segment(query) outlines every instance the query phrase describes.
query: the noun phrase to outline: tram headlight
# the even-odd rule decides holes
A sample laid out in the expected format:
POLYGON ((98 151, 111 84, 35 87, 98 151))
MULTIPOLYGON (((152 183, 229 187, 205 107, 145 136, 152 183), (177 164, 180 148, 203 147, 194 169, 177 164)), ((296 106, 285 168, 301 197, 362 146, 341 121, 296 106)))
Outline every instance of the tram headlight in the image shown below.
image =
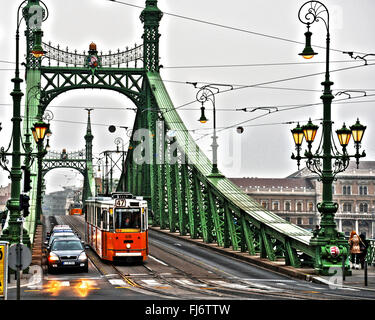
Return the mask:
POLYGON ((126 243, 126 248, 129 249, 130 249, 131 245, 128 243, 127 245, 126 243))
POLYGON ((85 252, 82 252, 79 257, 78 259, 79 261, 83 261, 87 260, 87 256, 85 252))

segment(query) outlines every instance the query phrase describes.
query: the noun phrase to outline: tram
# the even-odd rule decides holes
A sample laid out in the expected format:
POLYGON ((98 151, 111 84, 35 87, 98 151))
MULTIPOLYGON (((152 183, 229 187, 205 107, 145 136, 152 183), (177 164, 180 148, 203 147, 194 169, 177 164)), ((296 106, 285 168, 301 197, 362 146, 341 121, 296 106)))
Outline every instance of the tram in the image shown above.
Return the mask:
POLYGON ((112 194, 112 196, 92 197, 85 201, 85 241, 99 255, 101 259, 111 261, 127 261, 131 260, 144 261, 147 259, 149 250, 148 243, 148 213, 147 202, 141 197, 136 197, 129 193, 117 192, 112 194))
POLYGON ((78 202, 76 202, 71 204, 70 203, 69 210, 69 215, 82 215, 82 204, 78 202))

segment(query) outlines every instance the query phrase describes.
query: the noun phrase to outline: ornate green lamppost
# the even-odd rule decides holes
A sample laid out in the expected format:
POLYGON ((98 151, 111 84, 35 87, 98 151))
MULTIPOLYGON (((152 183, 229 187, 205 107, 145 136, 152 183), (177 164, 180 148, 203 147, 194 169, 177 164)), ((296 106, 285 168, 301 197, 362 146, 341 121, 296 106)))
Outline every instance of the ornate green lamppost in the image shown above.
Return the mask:
POLYGON ((44 115, 43 120, 47 120, 49 124, 42 122, 44 121, 39 121, 34 124, 34 128, 32 130, 33 136, 35 141, 37 145, 37 171, 38 171, 36 203, 36 225, 41 223, 42 205, 43 193, 42 195, 43 178, 42 167, 43 159, 47 154, 50 147, 49 142, 49 138, 52 133, 50 130, 50 126, 49 122, 53 119, 54 115, 51 111, 47 110, 44 115), (48 137, 46 146, 43 144, 45 137, 48 137))
POLYGON ((321 215, 320 229, 316 231, 309 244, 315 249, 315 268, 320 274, 331 275, 335 273, 334 268, 341 268, 343 259, 345 260, 345 266, 346 274, 350 274, 348 259, 348 243, 343 233, 337 231, 334 217, 339 205, 333 201, 332 184, 337 174, 346 170, 351 158, 356 158, 358 167, 359 158, 364 157, 365 153, 359 154, 360 144, 366 127, 361 125, 359 121, 348 129, 345 125, 336 132, 342 148, 341 152, 337 149, 332 136, 331 103, 334 97, 331 90, 333 84, 330 80, 329 67, 330 36, 329 29, 329 13, 325 5, 318 1, 307 1, 300 9, 298 15, 301 22, 307 25, 306 40, 306 47, 300 55, 309 60, 316 54, 311 46, 311 37, 310 26, 315 22, 323 21, 327 29, 326 48, 326 68, 323 94, 321 98, 323 102, 323 110, 322 137, 318 149, 313 153, 312 147, 318 128, 310 121, 304 126, 297 125, 292 131, 293 136, 296 147, 297 155, 292 154, 292 159, 297 160, 298 167, 301 159, 305 159, 307 167, 311 172, 318 174, 319 178, 323 185, 322 202, 317 204, 317 208, 321 215), (347 147, 352 134, 356 150, 356 155, 348 155, 347 147), (307 141, 308 147, 303 156, 300 155, 303 138, 307 141))
POLYGON ((208 121, 205 115, 205 111, 204 102, 211 101, 213 108, 213 124, 212 149, 213 154, 212 161, 212 167, 211 174, 208 176, 217 178, 224 177, 219 172, 217 162, 217 150, 218 148, 216 130, 216 115, 215 98, 215 94, 211 89, 217 90, 216 94, 220 91, 218 88, 208 85, 201 87, 197 93, 196 98, 197 101, 201 102, 201 116, 198 121, 204 124, 208 121))
MULTIPOLYGON (((8 153, 9 148, 5 151, 3 147, 1 150, 1 166, 10 172, 11 183, 11 197, 6 204, 9 211, 9 221, 8 226, 3 232, 1 240, 9 241, 11 243, 19 243, 21 234, 22 222, 20 211, 21 180, 22 179, 21 162, 22 155, 21 150, 21 101, 23 94, 20 86, 23 81, 20 77, 19 64, 19 31, 22 20, 25 19, 29 28, 30 26, 30 21, 37 19, 36 14, 32 9, 37 9, 34 7, 40 7, 38 0, 24 0, 19 6, 17 10, 16 46, 16 56, 15 77, 11 80, 14 84, 14 88, 11 94, 13 101, 13 115, 12 120, 13 124, 12 141, 13 148, 12 153, 8 153), (7 154, 12 156, 12 166, 10 171, 6 167, 7 162, 6 158, 7 154), (21 7, 24 15, 20 17, 21 7)), ((44 53, 41 43, 42 31, 39 29, 34 29, 34 40, 33 47, 28 54, 32 53, 35 58, 40 58, 44 53)), ((24 234, 23 238, 24 244, 29 244, 28 234, 24 234)))

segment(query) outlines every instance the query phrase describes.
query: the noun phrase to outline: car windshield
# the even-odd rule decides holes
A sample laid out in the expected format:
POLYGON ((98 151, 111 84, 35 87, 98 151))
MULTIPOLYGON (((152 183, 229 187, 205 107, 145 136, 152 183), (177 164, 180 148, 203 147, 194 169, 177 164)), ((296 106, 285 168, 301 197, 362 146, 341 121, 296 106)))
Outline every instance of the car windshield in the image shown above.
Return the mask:
POLYGON ((65 241, 54 241, 52 248, 53 251, 58 251, 77 250, 83 250, 83 248, 81 242, 76 240, 69 240, 65 241))
POLYGON ((69 237, 73 237, 76 236, 72 233, 63 233, 59 234, 54 234, 50 239, 50 243, 51 243, 57 238, 69 237))

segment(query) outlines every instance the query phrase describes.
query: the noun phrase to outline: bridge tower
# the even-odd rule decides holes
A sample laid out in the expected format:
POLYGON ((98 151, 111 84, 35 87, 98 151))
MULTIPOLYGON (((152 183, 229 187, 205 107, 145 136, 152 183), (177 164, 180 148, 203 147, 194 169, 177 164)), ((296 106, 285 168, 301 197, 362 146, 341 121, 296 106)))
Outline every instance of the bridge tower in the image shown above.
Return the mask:
POLYGON ((82 203, 84 208, 85 201, 90 197, 95 196, 95 182, 93 170, 92 159, 92 142, 94 138, 91 129, 91 111, 94 109, 86 109, 88 112, 88 116, 86 133, 84 137, 86 144, 85 151, 86 149, 86 165, 84 179, 84 183, 82 197, 82 203))

